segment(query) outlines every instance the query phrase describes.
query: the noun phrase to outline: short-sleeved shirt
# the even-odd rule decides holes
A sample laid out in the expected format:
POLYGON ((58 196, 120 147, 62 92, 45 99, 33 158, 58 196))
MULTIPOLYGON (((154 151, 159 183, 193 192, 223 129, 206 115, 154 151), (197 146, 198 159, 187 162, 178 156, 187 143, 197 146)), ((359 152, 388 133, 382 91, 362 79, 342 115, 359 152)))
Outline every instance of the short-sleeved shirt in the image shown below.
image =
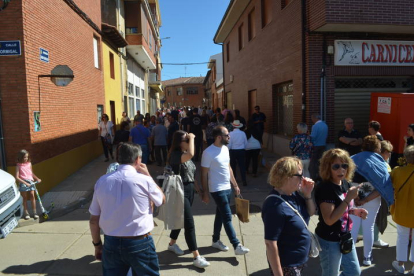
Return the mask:
MULTIPOLYGON (((315 191, 315 195, 316 203, 319 208, 318 214, 319 216, 319 221, 315 230, 315 233, 324 240, 331 241, 335 242, 340 240, 340 235, 346 233, 347 220, 349 216, 347 209, 340 219, 330 226, 326 224, 323 218, 322 214, 320 210, 320 204, 324 202, 334 204, 335 208, 339 206, 345 198, 350 185, 347 181, 343 180, 342 185, 338 185, 333 183, 329 181, 320 183, 316 186, 315 191)), ((353 219, 349 218, 349 223, 348 230, 350 231, 352 228, 352 220, 353 219)), ((353 199, 348 207, 348 208, 352 208, 353 204, 353 199)))
POLYGON ((189 121, 190 131, 188 132, 195 134, 196 136, 201 135, 202 135, 203 125, 204 122, 201 116, 197 114, 196 115, 192 115, 189 119, 189 121))
POLYGON ((378 139, 378 140, 383 141, 384 140, 383 136, 379 133, 377 133, 376 136, 378 139))
POLYGON ((357 139, 362 138, 362 137, 358 131, 353 129, 351 132, 349 132, 344 129, 338 132, 338 147, 342 149, 347 150, 350 156, 358 153, 361 152, 361 146, 355 146, 343 143, 344 142, 339 141, 339 138, 343 137, 348 138, 355 138, 357 139))
POLYGON ((231 189, 230 180, 230 172, 229 167, 230 161, 229 150, 226 146, 218 147, 213 144, 204 150, 202 157, 201 166, 205 168, 209 168, 208 177, 209 192, 214 192, 231 189))
POLYGON ((318 147, 322 146, 326 146, 326 142, 328 134, 328 127, 325 122, 319 120, 313 125, 311 134, 313 146, 317 146, 318 147))
POLYGON ((130 137, 132 137, 132 142, 135 144, 142 145, 146 145, 148 144, 148 140, 147 140, 150 136, 150 131, 141 124, 138 124, 137 126, 131 129, 130 133, 130 137))
POLYGON ((164 196, 151 177, 138 173, 135 168, 129 165, 120 165, 115 172, 102 176, 95 185, 93 198, 89 209, 90 215, 99 216, 99 225, 105 235, 116 236, 138 236, 143 235, 151 231, 154 227, 152 210, 150 202, 152 201, 157 206, 161 206, 164 196))
POLYGON ((185 162, 186 163, 181 163, 181 159, 183 152, 179 151, 172 151, 170 157, 169 163, 171 166, 175 174, 181 176, 183 183, 185 183, 194 182, 195 178, 195 175, 196 167, 192 160, 191 159, 185 162))
POLYGON ((109 133, 111 135, 112 135, 112 131, 111 130, 113 126, 114 126, 112 122, 110 121, 107 122, 105 126, 104 120, 99 123, 99 127, 101 131, 101 136, 104 137, 109 133))
POLYGON ((254 124, 258 130, 264 131, 264 123, 266 120, 266 115, 264 113, 260 112, 258 113, 253 113, 252 116, 252 121, 254 122, 261 121, 263 122, 256 123, 254 124))
MULTIPOLYGON (((262 207, 262 219, 264 224, 265 240, 277 241, 280 261, 282 267, 286 267, 299 266, 307 262, 309 253, 311 240, 309 232, 301 218, 284 202, 280 199, 272 196, 266 199, 262 207)), ((294 192, 291 196, 286 195, 282 195, 282 198, 286 200, 292 207, 299 211, 306 223, 308 223, 310 217, 307 211, 305 201, 298 193, 294 192)), ((280 195, 277 191, 273 189, 270 194, 280 195)))
POLYGON ((167 140, 168 132, 167 128, 163 125, 161 124, 157 124, 152 130, 151 136, 154 137, 154 145, 157 146, 166 146, 167 144, 167 140))

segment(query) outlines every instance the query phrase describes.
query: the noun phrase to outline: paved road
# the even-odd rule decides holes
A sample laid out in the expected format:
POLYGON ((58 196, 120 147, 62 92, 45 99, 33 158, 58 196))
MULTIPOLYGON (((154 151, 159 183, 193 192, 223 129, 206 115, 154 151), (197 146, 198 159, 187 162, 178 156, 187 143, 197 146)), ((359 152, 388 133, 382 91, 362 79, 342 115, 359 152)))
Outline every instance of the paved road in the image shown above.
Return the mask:
MULTIPOLYGON (((102 275, 100 262, 95 261, 92 255, 93 251, 88 223, 89 216, 87 204, 63 216, 40 224, 27 223, 17 229, 5 239, 0 241, 0 275, 102 275)), ((161 267, 161 275, 196 275, 200 274, 209 275, 269 275, 267 267, 263 237, 263 226, 260 216, 260 205, 271 187, 266 183, 267 175, 265 168, 261 168, 259 178, 248 177, 248 187, 242 187, 243 197, 251 200, 252 212, 249 223, 240 223, 235 216, 233 222, 237 235, 246 246, 251 249, 250 253, 244 256, 235 256, 233 250, 226 252, 220 252, 210 247, 215 208, 213 203, 206 205, 197 197, 193 206, 198 244, 200 252, 212 265, 206 269, 199 269, 192 266, 192 255, 188 250, 182 233, 178 240, 179 246, 185 251, 185 255, 178 257, 167 250, 169 231, 163 230, 163 223, 155 219, 158 225, 153 232, 161 267)), ((397 275, 395 271, 391 271, 391 262, 395 257, 396 228, 389 224, 383 239, 391 243, 390 249, 374 249, 374 265, 368 268, 364 268, 362 275, 397 275)), ((106 166, 99 158, 71 177, 84 183, 74 183, 73 186, 85 191, 95 183, 91 180, 85 182, 91 174, 97 177, 106 166)), ((318 259, 311 259, 303 274, 311 276, 321 275, 318 259)), ((156 177, 161 171, 161 167, 149 166, 151 174, 156 177)), ((222 240, 226 245, 230 244, 223 230, 222 240)), ((362 253, 362 242, 358 242, 358 249, 359 257, 362 253)), ((314 215, 311 221, 311 228, 316 225, 317 219, 314 215)), ((60 189, 65 192, 70 189, 60 189)))

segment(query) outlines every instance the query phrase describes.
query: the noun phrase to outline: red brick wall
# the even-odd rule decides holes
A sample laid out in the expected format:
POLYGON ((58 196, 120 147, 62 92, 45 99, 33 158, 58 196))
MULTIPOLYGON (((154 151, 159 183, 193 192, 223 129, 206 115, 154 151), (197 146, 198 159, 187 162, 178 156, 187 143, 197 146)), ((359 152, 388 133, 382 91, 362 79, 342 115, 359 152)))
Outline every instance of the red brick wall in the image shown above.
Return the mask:
MULTIPOLYGON (((230 62, 224 61, 225 85, 226 92, 232 92, 232 100, 235 108, 240 110, 243 117, 248 118, 248 91, 257 89, 257 104, 267 116, 266 132, 274 133, 276 125, 276 111, 274 107, 276 102, 271 86, 293 80, 294 90, 294 125, 301 121, 301 96, 302 92, 301 53, 301 24, 300 1, 293 1, 282 10, 281 0, 273 1, 271 13, 272 21, 262 29, 261 24, 261 1, 255 0, 250 3, 229 35, 224 42, 225 46, 230 40, 230 62), (245 41, 244 48, 239 51, 238 42, 238 29, 241 24, 248 25, 248 14, 255 7, 255 16, 256 36, 248 42, 247 28, 244 28, 245 33, 244 37, 245 41), (233 75, 233 83, 230 82, 230 75, 233 75)), ((223 54, 227 58, 227 53, 223 54)))
POLYGON ((0 36, 0 41, 17 40, 21 40, 22 56, 0 56, 0 90, 2 101, 2 111, 5 140, 6 152, 9 162, 15 163, 16 156, 19 149, 23 148, 30 143, 30 127, 27 121, 29 117, 27 107, 28 101, 26 91, 27 86, 26 82, 25 67, 25 60, 23 32, 23 20, 21 0, 11 1, 6 9, 0 12, 0 25, 3 26, 0 36))
POLYGON ((166 86, 165 85, 164 90, 166 94, 166 106, 169 102, 172 105, 174 101, 178 106, 181 101, 181 105, 186 106, 193 106, 198 107, 199 105, 204 106, 202 102, 205 92, 205 88, 203 84, 179 84, 181 85, 170 86, 166 86), (197 87, 198 89, 198 94, 187 94, 186 92, 186 88, 197 87), (177 95, 177 88, 180 88, 178 87, 182 87, 183 94, 181 95, 177 95), (168 90, 171 91, 171 96, 168 96, 168 90), (184 98, 186 100, 181 100, 184 98))
MULTIPOLYGON (((34 163, 47 159, 97 139, 97 104, 104 104, 102 57, 100 52, 100 69, 94 68, 93 40, 95 34, 100 42, 100 36, 77 14, 63 1, 54 0, 45 6, 42 0, 22 1, 15 0, 10 3, 9 7, 0 15, 0 25, 5 26, 12 26, 16 30, 10 29, 9 33, 1 32, 0 36, 1 40, 22 39, 24 56, 20 57, 9 59, 10 65, 18 69, 10 79, 10 71, 0 65, 0 81, 2 90, 5 140, 8 165, 14 165, 17 151, 24 147, 30 151, 34 163), (38 75, 50 74, 52 69, 57 65, 67 65, 74 71, 75 79, 66 87, 57 87, 47 78, 40 78, 41 98, 41 132, 34 132, 34 125, 33 112, 39 110, 38 75), (49 64, 39 60, 39 47, 49 50, 49 64), (14 37, 23 31, 24 36, 14 37)), ((90 0, 86 1, 76 1, 84 11, 100 27, 100 0, 90 0)))
POLYGON ((412 25, 414 20, 414 6, 411 0, 391 0, 387 1, 367 0, 344 0, 340 1, 336 0, 309 0, 308 3, 309 19, 309 23, 310 30, 315 30, 323 25, 329 23, 346 24, 372 24, 405 25, 412 25))

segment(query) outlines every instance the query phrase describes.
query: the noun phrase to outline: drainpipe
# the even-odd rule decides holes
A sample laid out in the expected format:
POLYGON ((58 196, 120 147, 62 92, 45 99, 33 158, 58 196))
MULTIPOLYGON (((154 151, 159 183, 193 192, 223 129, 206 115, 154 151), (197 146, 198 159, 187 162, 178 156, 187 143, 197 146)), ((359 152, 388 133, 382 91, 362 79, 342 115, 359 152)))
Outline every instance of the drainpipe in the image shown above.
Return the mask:
POLYGON ((323 37, 323 41, 322 48, 323 46, 322 53, 322 61, 321 80, 321 90, 320 101, 321 117, 322 121, 326 121, 326 50, 327 46, 325 34, 323 37))
POLYGON ((7 171, 6 156, 4 142, 3 126, 2 115, 2 100, 0 96, 0 145, 1 163, 1 169, 4 169, 2 170, 7 171))
POLYGON ((306 83, 307 79, 306 72, 306 35, 307 29, 306 8, 306 0, 302 0, 301 5, 302 11, 302 122, 306 122, 307 117, 306 116, 306 83))

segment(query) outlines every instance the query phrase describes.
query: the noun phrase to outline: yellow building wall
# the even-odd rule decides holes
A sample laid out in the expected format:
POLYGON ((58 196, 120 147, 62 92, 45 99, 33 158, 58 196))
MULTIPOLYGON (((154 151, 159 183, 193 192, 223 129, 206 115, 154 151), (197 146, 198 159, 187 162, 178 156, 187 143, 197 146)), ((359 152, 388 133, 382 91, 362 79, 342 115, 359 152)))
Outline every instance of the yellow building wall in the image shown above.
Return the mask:
MULTIPOLYGON (((74 173, 93 160, 101 155, 102 155, 102 146, 100 140, 97 140, 84 145, 54 157, 33 165, 33 171, 35 175, 42 179, 42 183, 36 186, 41 196, 52 189, 69 176, 74 173)), ((14 176, 16 171, 16 166, 8 166, 7 171, 14 176)))
POLYGON ((120 58, 117 53, 108 46, 104 40, 103 43, 103 64, 104 78, 105 100, 105 113, 109 115, 110 121, 112 117, 110 105, 110 101, 115 101, 115 115, 116 121, 112 123, 114 123, 119 128, 121 121, 123 109, 122 95, 121 88, 121 83, 120 58), (112 53, 114 57, 114 71, 115 79, 111 78, 110 69, 110 53, 112 53))

